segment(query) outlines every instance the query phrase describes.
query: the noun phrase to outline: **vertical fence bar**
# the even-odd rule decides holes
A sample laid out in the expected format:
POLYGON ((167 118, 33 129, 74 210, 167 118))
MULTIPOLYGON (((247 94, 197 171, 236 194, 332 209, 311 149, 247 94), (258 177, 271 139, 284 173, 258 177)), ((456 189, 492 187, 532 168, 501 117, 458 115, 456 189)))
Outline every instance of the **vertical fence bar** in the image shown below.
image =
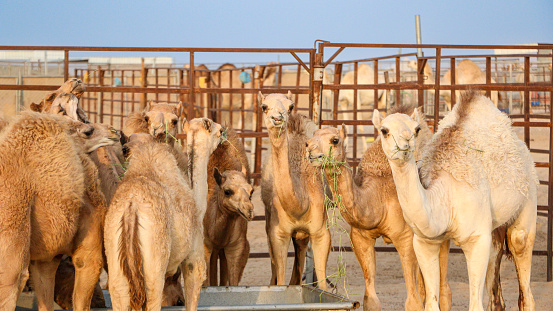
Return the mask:
POLYGON ((422 107, 422 113, 426 112, 425 111, 424 98, 424 89, 420 88, 424 83, 424 69, 427 63, 427 59, 423 59, 417 58, 417 82, 418 90, 417 94, 418 98, 418 104, 417 102, 418 107, 422 107))
MULTIPOLYGON (((486 85, 490 85, 491 83, 491 57, 486 57, 486 85)), ((486 90, 486 96, 489 98, 491 98, 491 92, 488 88, 488 90, 486 90)))
MULTIPOLYGON (((333 119, 336 120, 338 119, 338 116, 339 90, 334 89, 336 90, 333 90, 333 119)), ((334 83, 335 87, 336 86, 340 85, 341 81, 342 71, 343 64, 335 64, 334 83)))
POLYGON ((190 52, 190 61, 189 59, 190 64, 189 77, 188 76, 189 82, 189 93, 188 114, 188 119, 191 120, 194 118, 194 108, 193 110, 195 95, 195 82, 194 80, 195 74, 194 53, 195 52, 190 52))
MULTIPOLYGON (((548 204, 547 247, 547 281, 549 282, 553 281, 553 92, 549 92, 550 96, 550 131, 549 133, 550 137, 549 154, 549 165, 548 200, 548 204)), ((550 83, 553 88, 553 70, 551 70, 550 75, 550 83)), ((550 62, 553 64, 553 57, 550 62)))
POLYGON ((67 81, 69 78, 69 52, 68 50, 64 50, 64 81, 67 81))
MULTIPOLYGON (((524 129, 524 140, 529 149, 530 147, 530 129, 528 123, 530 120, 529 116, 530 112, 530 104, 529 91, 525 88, 524 95, 524 123, 525 121, 524 129)), ((530 64, 529 57, 525 57, 524 64, 524 86, 528 88, 529 82, 529 70, 530 64)))
MULTIPOLYGON (((400 61, 400 57, 396 57, 396 63, 395 61, 396 69, 396 73, 395 82, 397 83, 401 82, 400 61)), ((396 105, 400 105, 401 103, 401 90, 397 90, 395 91, 396 99, 396 105)), ((388 104, 387 105, 388 107, 388 104)))
MULTIPOLYGON (((97 111, 97 119, 99 123, 104 123, 103 114, 104 116, 104 107, 103 102, 104 96, 104 92, 99 92, 98 94, 97 111)), ((98 85, 103 87, 104 83, 104 70, 102 70, 100 66, 98 69, 98 85)))
POLYGON ((435 80, 434 113, 434 122, 433 131, 436 132, 438 124, 439 118, 439 109, 440 87, 440 76, 441 69, 440 71, 441 65, 441 48, 436 48, 436 69, 435 80))
MULTIPOLYGON (((451 58, 450 60, 451 80, 451 85, 454 87, 456 83, 456 62, 455 58, 451 58)), ((451 91, 451 108, 453 108, 456 103, 456 91, 457 90, 453 89, 451 91)))

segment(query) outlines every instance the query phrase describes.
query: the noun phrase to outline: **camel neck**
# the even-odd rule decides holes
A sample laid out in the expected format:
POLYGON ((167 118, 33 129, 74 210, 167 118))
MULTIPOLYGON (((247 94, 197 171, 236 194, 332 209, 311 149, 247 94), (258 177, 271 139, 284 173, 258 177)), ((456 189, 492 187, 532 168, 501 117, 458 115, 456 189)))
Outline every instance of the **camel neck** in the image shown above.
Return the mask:
POLYGON ((209 154, 205 154, 205 152, 200 152, 196 151, 189 154, 189 161, 194 164, 189 167, 190 184, 192 189, 196 205, 201 214, 199 219, 202 219, 205 214, 207 207, 208 186, 207 179, 207 167, 209 158, 209 154))
POLYGON ((371 229, 376 227, 379 223, 381 219, 381 215, 376 215, 375 209, 365 204, 371 201, 366 199, 367 193, 364 193, 362 189, 354 183, 352 170, 349 166, 343 165, 339 165, 338 167, 325 169, 325 175, 332 193, 333 201, 344 206, 339 206, 342 217, 351 225, 357 227, 361 227, 365 229, 371 229))
POLYGON ((301 206, 297 191, 302 191, 296 188, 290 171, 289 150, 287 130, 272 129, 269 133, 271 144, 271 154, 273 174, 273 181, 275 193, 277 195, 282 206, 289 214, 299 216, 303 215, 305 209, 301 206))
POLYGON ((444 212, 448 206, 436 199, 437 197, 432 195, 431 191, 425 189, 421 184, 417 167, 413 157, 410 161, 401 166, 389 160, 400 204, 406 221, 413 229, 417 235, 429 238, 434 238, 443 234, 447 228, 448 220, 444 212))

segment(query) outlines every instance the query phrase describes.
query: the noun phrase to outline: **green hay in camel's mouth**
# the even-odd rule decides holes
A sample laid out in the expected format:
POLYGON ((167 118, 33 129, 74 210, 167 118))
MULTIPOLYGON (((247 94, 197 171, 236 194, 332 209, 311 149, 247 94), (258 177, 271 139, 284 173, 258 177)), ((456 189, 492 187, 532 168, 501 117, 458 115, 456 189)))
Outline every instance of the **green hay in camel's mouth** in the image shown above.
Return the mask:
MULTIPOLYGON (((344 224, 342 213, 346 213, 350 214, 343 204, 341 195, 338 191, 338 183, 339 177, 342 173, 341 168, 351 169, 345 161, 337 161, 332 155, 332 145, 329 149, 328 155, 324 154, 318 158, 311 160, 319 162, 319 170, 322 179, 327 181, 331 191, 330 196, 327 192, 326 185, 324 188, 324 204, 327 215, 327 228, 337 234, 339 239, 337 254, 336 271, 332 274, 327 276, 328 281, 335 285, 331 290, 337 294, 338 290, 337 284, 341 283, 346 297, 349 297, 349 284, 348 277, 346 273, 347 267, 343 239, 345 234, 350 241, 350 245, 353 247, 347 228, 344 224), (326 172, 329 172, 328 177, 326 172)), ((315 175, 312 177, 315 179, 315 175)))

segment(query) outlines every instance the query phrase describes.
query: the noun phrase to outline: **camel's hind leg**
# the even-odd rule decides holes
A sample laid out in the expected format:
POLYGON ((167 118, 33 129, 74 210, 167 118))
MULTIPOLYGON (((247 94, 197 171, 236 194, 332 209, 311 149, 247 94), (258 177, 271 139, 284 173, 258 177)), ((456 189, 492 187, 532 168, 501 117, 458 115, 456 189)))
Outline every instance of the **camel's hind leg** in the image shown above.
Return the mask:
POLYGON ((531 292, 530 284, 532 253, 536 230, 536 201, 529 201, 524 209, 516 220, 507 230, 507 240, 509 249, 513 256, 519 282, 519 310, 535 310, 535 305, 533 296, 531 292))
POLYGON ((503 253, 503 246, 505 239, 506 231, 506 227, 500 227, 492 231, 492 244, 490 250, 490 255, 486 277, 486 286, 489 297, 487 311, 499 311, 506 309, 502 294, 500 279, 500 266, 503 253))
POLYGON ((54 292, 55 276, 61 257, 57 257, 49 261, 33 261, 30 266, 30 270, 32 275, 32 280, 36 294, 38 309, 41 311, 54 310, 54 292))
POLYGON ((23 289, 29 276, 28 266, 29 268, 29 246, 30 244, 29 233, 19 233, 21 239, 17 239, 18 243, 13 243, 11 235, 9 238, 0 233, 0 240, 4 242, 0 247, 0 257, 3 262, 0 265, 0 310, 15 310, 17 300, 23 289))
POLYGON ((289 285, 300 285, 301 283, 304 269, 306 256, 309 240, 309 238, 299 239, 292 237, 292 242, 294 247, 295 253, 294 262, 290 281, 289 285))
POLYGON ((354 252, 363 270, 365 286, 365 291, 363 305, 363 311, 381 311, 381 304, 377 296, 375 288, 375 272, 376 268, 375 245, 375 239, 371 237, 365 237, 359 229, 352 227, 350 235, 354 252))

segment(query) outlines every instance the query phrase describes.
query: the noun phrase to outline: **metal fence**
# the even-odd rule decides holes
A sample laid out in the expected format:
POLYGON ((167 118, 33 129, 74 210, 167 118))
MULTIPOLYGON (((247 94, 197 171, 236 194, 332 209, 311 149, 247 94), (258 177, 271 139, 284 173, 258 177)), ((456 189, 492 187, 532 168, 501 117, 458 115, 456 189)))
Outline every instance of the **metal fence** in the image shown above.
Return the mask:
MULTIPOLYGON (((423 107, 432 128, 447 111, 439 90, 450 91, 451 105, 455 104, 457 97, 454 91, 475 88, 483 90, 489 97, 493 91, 503 93, 502 108, 513 120, 513 125, 523 129, 523 139, 533 154, 541 158, 536 163, 537 170, 546 171, 540 183, 547 194, 539 198, 538 214, 548 218, 547 250, 534 250, 534 255, 547 256, 547 281, 553 281, 552 268, 553 188, 553 155, 550 148, 553 144, 552 77, 551 65, 553 61, 551 54, 524 54, 496 55, 484 54, 491 49, 527 49, 527 46, 465 45, 362 44, 332 43, 323 41, 314 49, 137 48, 91 47, 0 46, 0 50, 64 50, 64 80, 69 78, 69 54, 76 52, 144 52, 184 53, 188 55, 189 66, 180 68, 169 67, 113 68, 76 68, 73 74, 87 83, 87 91, 82 103, 93 121, 111 123, 117 127, 122 127, 124 118, 131 112, 143 109, 148 100, 186 104, 186 117, 205 116, 236 128, 252 154, 254 178, 259 179, 267 135, 258 108, 257 93, 283 93, 290 90, 299 104, 296 109, 304 112, 320 126, 345 124, 353 128, 349 135, 353 143, 348 153, 349 162, 353 167, 357 166, 365 143, 375 137, 370 116, 375 105, 386 94, 384 112, 393 104, 412 103, 423 107), (284 64, 266 64, 250 67, 237 68, 230 66, 213 69, 195 64, 195 56, 202 53, 290 53, 297 62, 284 64), (402 54, 350 61, 334 61, 344 49, 387 50, 424 48, 431 56, 417 57, 412 71, 405 66, 415 54, 402 54), (485 82, 476 84, 456 84, 456 66, 462 59, 471 59, 485 72, 485 82), (549 146, 534 147, 532 140, 532 129, 547 129, 549 136, 549 146), (363 83, 359 72, 363 64, 368 64, 374 74, 371 81, 363 83), (352 102, 345 106, 340 101, 340 92, 353 92, 352 102), (424 71, 427 63, 433 63, 434 81, 429 81, 424 71), (445 85, 440 82, 446 70, 450 71, 451 82, 445 85), (372 96, 372 105, 359 102, 359 95, 372 96), (347 71, 351 72, 352 82, 343 81, 347 71)), ((26 85, 0 84, 0 91, 49 91, 57 89, 60 85, 26 85)), ((553 50, 553 45, 537 45, 535 49, 540 51, 553 50)), ((269 257, 266 253, 253 253, 251 257, 269 257)), ((377 251, 394 251, 394 247, 381 247, 377 251)), ((451 250, 460 253, 460 248, 451 250)), ((255 220, 265 219, 262 215, 255 220)))

